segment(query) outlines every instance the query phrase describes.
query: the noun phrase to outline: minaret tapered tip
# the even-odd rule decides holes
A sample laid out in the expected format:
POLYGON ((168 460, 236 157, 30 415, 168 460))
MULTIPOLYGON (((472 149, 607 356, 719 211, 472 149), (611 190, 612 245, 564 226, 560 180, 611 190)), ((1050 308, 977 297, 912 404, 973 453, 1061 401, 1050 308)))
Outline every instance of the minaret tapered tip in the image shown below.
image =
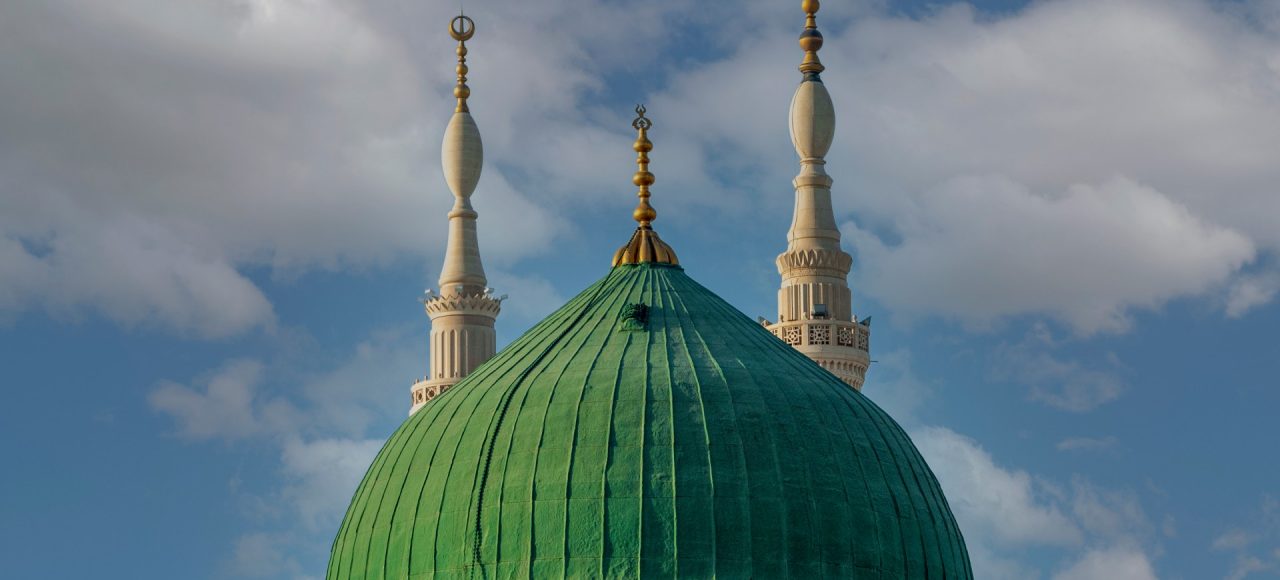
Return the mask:
POLYGON ((468 52, 464 42, 474 37, 475 29, 474 20, 464 15, 459 15, 450 21, 450 36, 459 42, 456 52, 458 56, 457 75, 457 83, 453 92, 457 102, 456 112, 469 112, 467 100, 470 95, 470 90, 466 83, 469 70, 466 64, 466 56, 468 52))
POLYGON ((806 22, 805 27, 800 36, 799 41, 800 46, 805 53, 804 59, 798 69, 804 74, 804 80, 820 80, 819 73, 825 70, 817 55, 823 44, 823 37, 816 25, 816 14, 821 6, 819 0, 803 0, 802 9, 806 14, 806 22))

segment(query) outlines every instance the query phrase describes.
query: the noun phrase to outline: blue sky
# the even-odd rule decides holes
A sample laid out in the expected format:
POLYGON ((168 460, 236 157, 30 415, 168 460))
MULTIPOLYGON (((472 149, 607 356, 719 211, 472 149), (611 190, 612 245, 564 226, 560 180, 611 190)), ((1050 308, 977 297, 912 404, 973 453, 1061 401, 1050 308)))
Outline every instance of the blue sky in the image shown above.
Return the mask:
MULTIPOLYGON (((415 299, 439 276, 449 195, 439 170, 439 141, 452 108, 453 46, 444 29, 455 7, 393 0, 200 0, 191 2, 20 0, 0 6, 0 358, 8 403, 1 406, 0 542, 10 577, 26 578, 308 578, 322 575, 329 543, 352 490, 383 439, 404 419, 412 379, 425 374, 427 319, 415 299)), ((864 391, 905 425, 943 483, 981 578, 1266 578, 1280 576, 1280 464, 1275 459, 1280 300, 1280 9, 1265 0, 1052 0, 1040 2, 826 2, 819 19, 839 127, 829 163, 859 317, 873 316, 872 365, 864 391)), ((510 296, 497 326, 504 344, 605 272, 612 252, 631 233, 631 107, 643 100, 653 120, 656 226, 694 277, 750 315, 773 316, 778 278, 772 260, 784 247, 797 162, 786 132, 787 104, 798 77, 799 2, 734 3, 468 0, 479 31, 470 44, 472 109, 486 141, 486 169, 475 198, 490 284, 510 296)))

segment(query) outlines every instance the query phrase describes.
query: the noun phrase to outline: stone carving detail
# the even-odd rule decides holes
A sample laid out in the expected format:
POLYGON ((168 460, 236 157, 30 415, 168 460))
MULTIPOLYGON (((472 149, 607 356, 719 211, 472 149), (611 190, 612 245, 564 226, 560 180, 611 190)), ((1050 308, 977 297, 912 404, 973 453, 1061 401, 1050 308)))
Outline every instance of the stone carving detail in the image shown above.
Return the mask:
POLYGON ((809 326, 809 344, 814 345, 830 345, 831 331, 829 326, 809 326))
POLYGON ((854 343, 853 335, 850 328, 841 326, 838 330, 837 335, 837 344, 840 346, 853 347, 854 343))
POLYGON ((792 345, 797 345, 801 344, 801 328, 797 326, 798 327, 790 327, 785 329, 784 341, 792 345))
POLYGON ((797 270, 818 270, 822 269, 838 271, 842 274, 846 274, 850 269, 852 264, 852 257, 843 251, 835 252, 828 250, 814 249, 783 252, 778 256, 776 263, 780 272, 784 274, 797 270))
POLYGON ((444 296, 437 296, 425 302, 426 312, 430 315, 436 315, 446 313, 468 312, 487 313, 496 317, 501 307, 501 300, 483 293, 469 296, 456 295, 444 296))
POLYGON ((857 327, 857 348, 865 351, 869 351, 869 330, 864 327, 857 327))
POLYGON ((419 381, 415 386, 411 393, 411 405, 415 407, 426 403, 432 400, 450 388, 453 385, 444 385, 424 386, 426 381, 419 381))

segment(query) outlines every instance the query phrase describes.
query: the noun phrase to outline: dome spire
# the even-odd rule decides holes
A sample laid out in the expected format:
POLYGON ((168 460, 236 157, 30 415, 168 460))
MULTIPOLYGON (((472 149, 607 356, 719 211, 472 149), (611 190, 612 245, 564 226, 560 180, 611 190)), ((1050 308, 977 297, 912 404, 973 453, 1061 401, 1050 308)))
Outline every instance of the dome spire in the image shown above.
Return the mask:
POLYGON ((613 259, 613 266, 642 263, 654 263, 675 265, 679 263, 674 251, 658 237, 651 225, 657 214, 649 202, 651 195, 649 188, 655 181, 655 176, 648 170, 649 162, 648 153, 654 148, 646 133, 652 126, 652 121, 645 116, 646 110, 643 105, 637 105, 635 110, 638 116, 631 124, 638 131, 638 136, 632 147, 637 153, 637 170, 633 177, 633 183, 640 188, 637 194, 639 202, 632 215, 639 225, 629 242, 616 252, 613 259))
POLYGON ((639 187, 637 195, 639 199, 637 207, 633 213, 633 218, 643 227, 648 227, 656 217, 656 212, 649 202, 650 195, 649 186, 655 182, 655 177, 648 169, 649 162, 648 153, 654 147, 647 137, 647 131, 652 125, 652 121, 645 117, 646 108, 642 105, 637 105, 636 110, 638 117, 632 121, 632 125, 638 132, 638 136, 632 148, 637 152, 637 171, 633 177, 633 183, 639 187))

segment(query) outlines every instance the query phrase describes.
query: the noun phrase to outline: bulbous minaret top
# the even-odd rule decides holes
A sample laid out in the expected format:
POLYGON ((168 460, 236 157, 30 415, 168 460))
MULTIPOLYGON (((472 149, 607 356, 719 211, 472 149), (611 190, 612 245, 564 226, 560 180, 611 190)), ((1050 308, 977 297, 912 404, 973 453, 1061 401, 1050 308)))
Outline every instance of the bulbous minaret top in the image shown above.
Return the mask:
POLYGON ((645 116, 646 110, 643 105, 637 105, 635 110, 638 116, 632 123, 633 128, 637 130, 638 136, 632 147, 637 153, 637 171, 633 176, 633 183, 640 188, 637 194, 639 202, 632 215, 639 225, 629 241, 614 254, 613 266, 642 263, 653 263, 678 265, 679 261, 673 249, 659 238, 651 225, 657 214, 655 209, 649 203, 650 195, 649 187, 655 182, 655 176, 648 170, 649 162, 648 153, 654 148, 647 136, 648 129, 652 127, 652 121, 645 116))
POLYGON ((460 380, 496 352, 495 322, 503 298, 495 298, 488 287, 479 249, 476 224, 478 215, 470 203, 481 176, 483 161, 483 148, 480 134, 467 102, 471 90, 467 85, 466 43, 475 33, 474 21, 461 14, 450 22, 450 36, 457 41, 457 83, 453 92, 457 100, 456 108, 445 132, 441 156, 445 180, 454 197, 454 203, 449 215, 448 238, 443 268, 439 280, 439 295, 429 290, 423 302, 431 321, 429 376, 415 383, 411 390, 411 413, 460 380))
POLYGON ((466 62, 467 49, 464 43, 475 34, 474 22, 467 16, 458 16, 451 21, 450 34, 458 43, 457 83, 453 92, 457 100, 457 106, 445 133, 442 149, 442 166, 446 182, 455 197, 455 202, 450 214, 450 229, 445 261, 440 280, 441 289, 461 283, 469 293, 481 290, 486 286, 486 279, 479 251, 475 225, 478 215, 472 207, 470 199, 480 179, 483 163, 483 146, 478 128, 470 113, 467 99, 471 93, 466 83, 468 68, 466 62))
POLYGON ((791 102, 789 114, 790 137, 800 161, 800 173, 794 178, 795 200, 793 219, 789 232, 787 250, 777 257, 777 264, 781 279, 778 322, 765 324, 775 334, 854 387, 860 389, 869 360, 868 354, 869 326, 855 320, 847 278, 853 258, 842 250, 831 198, 832 179, 825 170, 826 161, 835 133, 835 114, 831 97, 819 74, 826 69, 817 56, 823 44, 823 37, 816 24, 816 14, 820 5, 819 0, 805 0, 801 3, 807 19, 798 41, 805 55, 799 69, 803 76, 791 102))

